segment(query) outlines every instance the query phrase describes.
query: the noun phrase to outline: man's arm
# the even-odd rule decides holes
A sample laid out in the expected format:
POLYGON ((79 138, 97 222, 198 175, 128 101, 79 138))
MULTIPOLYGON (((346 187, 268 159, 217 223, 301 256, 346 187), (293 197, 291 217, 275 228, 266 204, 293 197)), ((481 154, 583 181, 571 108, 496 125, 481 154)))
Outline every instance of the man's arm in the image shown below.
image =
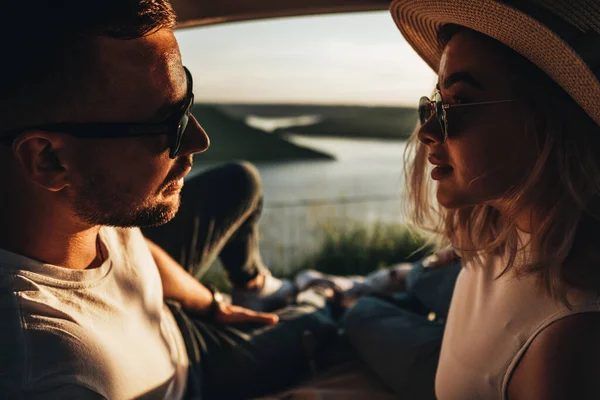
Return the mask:
POLYGON ((192 276, 176 261, 165 251, 155 243, 146 238, 149 248, 158 268, 159 273, 161 277, 163 290, 163 297, 166 299, 172 299, 178 301, 184 308, 193 310, 199 313, 207 313, 212 302, 212 294, 208 289, 192 276))
MULTIPOLYGON (((185 309, 190 310, 196 313, 205 314, 209 312, 213 300, 211 291, 200 283, 166 252, 159 246, 150 240, 145 238, 157 266, 162 281, 163 295, 164 299, 172 299, 178 301, 185 309)), ((278 316, 274 314, 257 312, 233 305, 221 303, 217 309, 215 317, 218 321, 227 323, 246 322, 254 322, 271 324, 278 322, 278 316)))

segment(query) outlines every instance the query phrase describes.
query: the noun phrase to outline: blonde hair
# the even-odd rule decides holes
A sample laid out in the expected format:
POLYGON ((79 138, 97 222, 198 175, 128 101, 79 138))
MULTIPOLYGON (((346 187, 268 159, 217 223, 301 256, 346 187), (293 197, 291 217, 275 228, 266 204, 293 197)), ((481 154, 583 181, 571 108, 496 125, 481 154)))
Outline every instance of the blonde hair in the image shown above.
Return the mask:
MULTIPOLYGON (((567 288, 574 287, 586 290, 600 291, 600 253, 600 244, 594 243, 595 235, 600 235, 600 128, 561 88, 530 62, 498 42, 494 41, 506 54, 515 96, 520 99, 529 116, 526 131, 533 136, 537 145, 537 156, 523 180, 515 183, 504 196, 509 208, 501 213, 490 205, 482 204, 456 209, 444 209, 435 200, 433 182, 429 179, 428 148, 417 139, 418 127, 409 139, 404 154, 406 209, 410 222, 418 228, 434 233, 439 247, 453 245, 465 264, 483 266, 482 255, 506 255, 509 259, 503 274, 511 270, 518 275, 534 274, 550 295, 567 303, 567 288), (535 221, 529 243, 522 243, 515 220, 509 216, 526 207, 534 209, 535 221), (521 258, 526 245, 528 258, 521 258)), ((452 34, 458 32, 455 26, 452 34)))

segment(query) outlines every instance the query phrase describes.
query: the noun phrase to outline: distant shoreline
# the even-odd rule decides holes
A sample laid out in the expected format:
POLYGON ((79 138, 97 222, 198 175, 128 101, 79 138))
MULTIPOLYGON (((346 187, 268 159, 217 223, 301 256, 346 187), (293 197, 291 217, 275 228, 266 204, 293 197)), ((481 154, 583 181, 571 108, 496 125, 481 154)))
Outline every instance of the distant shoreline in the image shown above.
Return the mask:
POLYGON ((417 113, 416 108, 397 106, 320 105, 298 104, 264 104, 211 104, 215 108, 232 117, 244 120, 251 116, 254 120, 259 116, 271 125, 273 121, 303 117, 316 120, 314 124, 289 125, 272 131, 279 135, 290 133, 315 136, 329 136, 355 138, 407 139, 413 131, 417 122, 417 113))
POLYGON ((371 139, 406 140, 415 128, 417 116, 415 108, 383 106, 356 106, 268 104, 222 104, 202 103, 194 105, 192 112, 211 138, 211 148, 197 157, 198 162, 207 163, 215 163, 233 160, 245 160, 253 162, 271 162, 305 160, 335 160, 334 156, 321 151, 299 145, 288 140, 287 136, 291 134, 320 137, 324 136, 355 139, 371 139))
POLYGON ((289 161, 294 160, 335 160, 332 155, 295 144, 279 136, 249 126, 241 119, 227 114, 215 107, 210 105, 196 104, 192 110, 193 114, 206 131, 211 141, 211 145, 207 151, 196 156, 195 160, 200 163, 216 163, 237 160, 244 160, 254 162, 289 161))

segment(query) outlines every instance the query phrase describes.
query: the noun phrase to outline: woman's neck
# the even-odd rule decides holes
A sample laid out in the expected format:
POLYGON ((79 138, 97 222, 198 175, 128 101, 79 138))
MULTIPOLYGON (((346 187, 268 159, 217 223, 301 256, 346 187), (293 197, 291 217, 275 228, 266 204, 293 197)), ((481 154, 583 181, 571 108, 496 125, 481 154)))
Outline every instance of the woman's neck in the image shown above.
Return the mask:
POLYGON ((517 228, 521 231, 525 233, 530 233, 534 230, 533 227, 535 221, 533 209, 528 207, 522 209, 515 214, 514 210, 511 210, 511 208, 498 202, 489 205, 498 210, 504 219, 511 219, 515 221, 517 228))
POLYGON ((523 232, 527 233, 531 233, 532 231, 533 220, 531 212, 521 214, 515 218, 517 228, 523 232))

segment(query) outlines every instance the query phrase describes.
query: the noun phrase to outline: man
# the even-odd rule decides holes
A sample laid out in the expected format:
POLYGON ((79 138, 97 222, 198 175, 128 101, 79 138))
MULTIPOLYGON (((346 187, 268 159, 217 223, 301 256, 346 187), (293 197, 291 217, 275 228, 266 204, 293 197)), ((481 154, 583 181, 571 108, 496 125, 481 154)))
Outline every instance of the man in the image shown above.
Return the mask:
MULTIPOLYGON (((308 371, 309 360, 303 355, 302 338, 307 329, 323 345, 336 334, 332 322, 309 306, 301 306, 273 314, 257 312, 218 301, 213 292, 194 279, 175 259, 189 265, 205 265, 221 251, 243 298, 264 298, 282 289, 281 283, 271 279, 253 253, 241 250, 253 239, 253 217, 261 203, 253 191, 241 202, 201 205, 183 203, 191 225, 176 225, 192 234, 177 243, 177 230, 147 230, 148 235, 170 247, 171 255, 141 233, 139 226, 158 226, 173 219, 179 208, 184 176, 191 170, 193 154, 207 150, 210 139, 189 111, 193 102, 192 77, 184 68, 172 29, 176 19, 167 0, 105 0, 93 8, 89 3, 71 0, 52 2, 35 1, 3 3, 3 60, 0 78, 0 181, 2 185, 0 227, 0 394, 8 398, 107 399, 151 398, 247 398, 281 388, 308 371), (194 212, 209 209, 208 222, 199 222, 194 212), (214 230, 196 236, 202 223, 214 230), (224 220, 219 213, 238 212, 224 220)), ((239 165, 222 169, 190 190, 206 190, 204 198, 211 198, 212 183, 228 178, 251 182, 252 169, 239 165)))

